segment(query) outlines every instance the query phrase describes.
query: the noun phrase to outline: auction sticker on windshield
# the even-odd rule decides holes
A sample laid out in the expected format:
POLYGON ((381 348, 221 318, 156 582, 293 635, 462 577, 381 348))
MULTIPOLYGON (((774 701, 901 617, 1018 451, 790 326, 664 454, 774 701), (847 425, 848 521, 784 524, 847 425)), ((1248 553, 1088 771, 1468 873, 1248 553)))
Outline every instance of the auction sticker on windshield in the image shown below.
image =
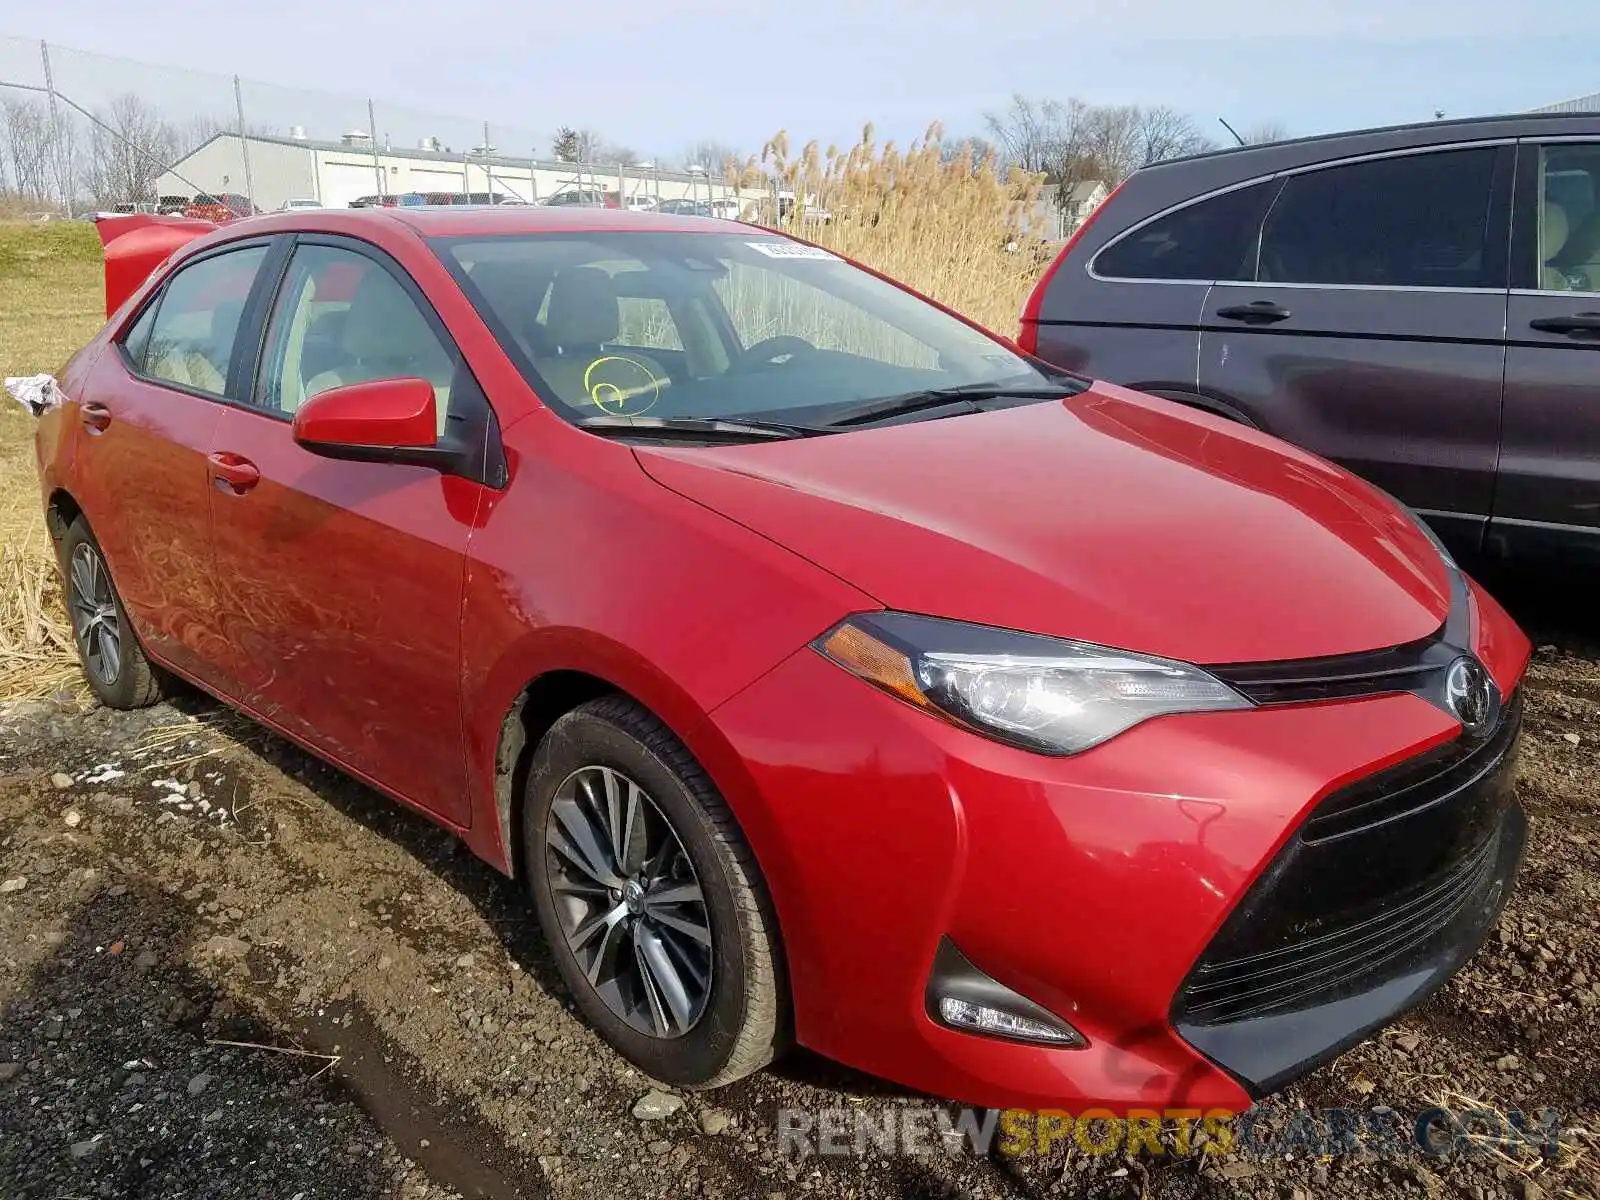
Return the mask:
POLYGON ((818 259, 835 260, 837 256, 819 247, 797 243, 775 240, 747 242, 747 245, 763 254, 776 259, 818 259))

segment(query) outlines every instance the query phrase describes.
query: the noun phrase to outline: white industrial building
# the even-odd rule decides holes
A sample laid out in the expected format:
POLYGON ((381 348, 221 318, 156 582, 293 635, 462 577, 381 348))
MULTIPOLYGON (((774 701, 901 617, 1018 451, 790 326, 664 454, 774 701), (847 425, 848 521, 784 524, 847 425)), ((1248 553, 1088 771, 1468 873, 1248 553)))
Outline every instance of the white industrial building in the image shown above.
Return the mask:
POLYGON ((1600 113, 1600 93, 1559 102, 1533 110, 1537 112, 1561 112, 1600 113))
POLYGON ((297 129, 292 136, 217 134, 180 159, 156 180, 159 196, 188 198, 200 193, 248 195, 260 210, 272 211, 292 200, 314 200, 328 207, 343 207, 362 197, 414 193, 492 193, 505 199, 536 203, 572 189, 618 191, 629 198, 645 194, 662 199, 735 199, 747 204, 760 194, 736 189, 705 173, 659 170, 646 166, 597 166, 505 156, 478 147, 463 152, 448 150, 429 137, 414 148, 375 146, 367 133, 352 132, 335 142, 307 139, 297 129))

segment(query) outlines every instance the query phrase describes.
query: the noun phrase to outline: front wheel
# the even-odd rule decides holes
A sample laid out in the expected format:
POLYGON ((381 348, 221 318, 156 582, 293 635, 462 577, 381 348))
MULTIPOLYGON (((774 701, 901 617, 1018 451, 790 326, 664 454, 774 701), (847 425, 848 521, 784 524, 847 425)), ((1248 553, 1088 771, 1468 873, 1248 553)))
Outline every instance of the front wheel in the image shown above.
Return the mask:
POLYGON ((81 515, 71 523, 59 549, 65 578, 67 608, 82 669, 92 691, 103 704, 114 709, 135 709, 152 705, 163 697, 165 677, 148 661, 133 632, 101 550, 81 515))
POLYGON ((566 984, 587 1020, 622 1055, 652 1078, 686 1088, 717 1087, 753 1072, 772 1059, 786 1042, 787 1014, 776 925, 753 857, 725 803, 688 752, 656 718, 629 700, 614 697, 593 701, 561 717, 540 744, 531 765, 523 810, 524 859, 540 923, 566 984))

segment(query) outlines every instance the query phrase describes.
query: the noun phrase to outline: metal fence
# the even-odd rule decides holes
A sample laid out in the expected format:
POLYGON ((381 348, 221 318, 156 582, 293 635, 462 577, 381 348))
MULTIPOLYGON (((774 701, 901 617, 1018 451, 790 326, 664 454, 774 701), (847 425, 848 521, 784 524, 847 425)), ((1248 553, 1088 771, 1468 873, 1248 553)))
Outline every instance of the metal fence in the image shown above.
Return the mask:
POLYGON ((749 208, 763 193, 728 183, 723 163, 618 163, 581 132, 562 140, 557 133, 582 121, 578 112, 504 114, 469 119, 373 98, 291 88, 231 75, 161 66, 18 38, 0 37, 0 195, 13 206, 70 213, 111 209, 157 209, 213 199, 267 211, 295 202, 342 206, 355 202, 394 204, 454 200, 610 202, 645 208, 679 200, 716 206, 720 215, 749 208))

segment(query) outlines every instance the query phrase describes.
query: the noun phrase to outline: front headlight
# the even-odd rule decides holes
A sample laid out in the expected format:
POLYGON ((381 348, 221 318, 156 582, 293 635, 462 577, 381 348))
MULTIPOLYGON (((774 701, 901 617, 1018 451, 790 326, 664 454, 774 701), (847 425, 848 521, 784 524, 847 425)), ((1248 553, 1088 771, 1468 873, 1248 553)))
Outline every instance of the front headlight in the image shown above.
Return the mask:
POLYGON ((902 699, 997 740, 1046 754, 1069 755, 1091 748, 1154 716, 1250 708, 1251 702, 1199 668, 1185 663, 1074 641, 910 614, 876 613, 853 616, 813 643, 822 654, 866 681, 902 699))

